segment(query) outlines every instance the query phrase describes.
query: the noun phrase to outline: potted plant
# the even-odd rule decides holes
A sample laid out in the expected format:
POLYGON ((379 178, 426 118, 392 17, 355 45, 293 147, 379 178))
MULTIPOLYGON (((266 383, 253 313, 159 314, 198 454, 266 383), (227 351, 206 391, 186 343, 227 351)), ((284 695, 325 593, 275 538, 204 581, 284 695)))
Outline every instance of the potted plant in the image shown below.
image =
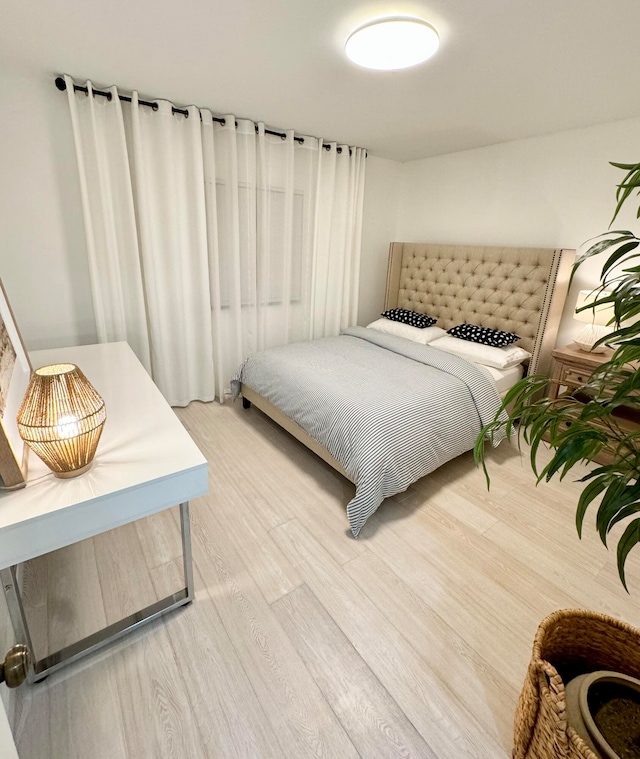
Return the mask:
MULTIPOLYGON (((503 434, 528 444, 531 466, 539 481, 565 477, 578 462, 604 461, 578 480, 585 484, 576 506, 576 527, 581 537, 586 510, 597 504, 596 527, 605 546, 613 528, 624 520, 625 526, 617 541, 617 566, 621 582, 627 590, 625 564, 630 551, 640 542, 640 429, 621 423, 618 414, 622 407, 640 415, 640 365, 631 365, 640 359, 640 238, 628 230, 609 231, 597 238, 575 263, 573 274, 584 261, 597 255, 606 256, 593 302, 580 310, 613 307, 612 331, 595 344, 605 343, 613 349, 611 357, 578 387, 570 387, 551 400, 545 393, 550 378, 539 375, 526 376, 507 393, 497 417, 481 431, 474 450, 475 461, 483 466, 488 486, 490 481, 485 460, 485 442, 503 434), (552 457, 541 469, 537 464, 537 453, 544 442, 551 448, 552 457)), ((517 709, 514 757, 574 757, 618 756, 614 746, 595 744, 599 755, 592 752, 592 735, 576 732, 577 725, 566 722, 569 712, 564 682, 594 670, 615 670, 640 679, 640 632, 620 621, 584 610, 559 610, 542 622, 534 643, 534 652, 517 709)), ((640 164, 611 164, 627 173, 617 189, 617 204, 611 224, 632 194, 640 193, 640 164)), ((640 720, 640 698, 624 689, 621 697, 635 703, 640 720)), ((621 756, 640 756, 626 753, 621 747, 621 756)))

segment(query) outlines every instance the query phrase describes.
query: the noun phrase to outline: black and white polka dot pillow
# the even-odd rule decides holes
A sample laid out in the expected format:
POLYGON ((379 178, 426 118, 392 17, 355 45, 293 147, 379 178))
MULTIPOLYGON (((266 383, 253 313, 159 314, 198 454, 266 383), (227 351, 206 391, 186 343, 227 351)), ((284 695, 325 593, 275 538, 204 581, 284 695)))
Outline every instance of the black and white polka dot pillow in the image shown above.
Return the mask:
POLYGON ((380 315, 390 320, 399 322, 422 329, 435 325, 437 320, 425 314, 422 314, 411 310, 396 308, 385 311, 380 315))
POLYGON ((504 331, 465 323, 454 327, 448 330, 448 334, 461 339, 494 347, 506 347, 514 343, 520 339, 518 335, 504 331))

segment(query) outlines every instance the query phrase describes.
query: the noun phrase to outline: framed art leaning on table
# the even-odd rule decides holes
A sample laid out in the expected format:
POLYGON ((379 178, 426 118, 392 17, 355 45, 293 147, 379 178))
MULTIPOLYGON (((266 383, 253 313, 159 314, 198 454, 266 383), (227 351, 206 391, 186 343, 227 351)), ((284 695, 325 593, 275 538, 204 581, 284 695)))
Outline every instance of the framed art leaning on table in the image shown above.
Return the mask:
POLYGON ((0 489, 13 489, 24 487, 26 483, 28 449, 19 436, 16 420, 17 412, 30 380, 32 368, 12 312, 4 287, 0 280, 0 489))

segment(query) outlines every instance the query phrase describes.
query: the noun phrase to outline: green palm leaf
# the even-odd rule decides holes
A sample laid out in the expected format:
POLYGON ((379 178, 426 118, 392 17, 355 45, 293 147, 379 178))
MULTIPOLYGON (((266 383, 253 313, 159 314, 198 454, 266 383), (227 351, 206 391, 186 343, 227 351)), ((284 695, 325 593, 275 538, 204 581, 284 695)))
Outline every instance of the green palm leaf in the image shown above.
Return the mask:
POLYGON ((631 550, 640 540, 640 519, 635 519, 628 525, 619 541, 617 551, 617 565, 620 579, 625 589, 628 592, 625 573, 625 566, 628 555, 631 550))

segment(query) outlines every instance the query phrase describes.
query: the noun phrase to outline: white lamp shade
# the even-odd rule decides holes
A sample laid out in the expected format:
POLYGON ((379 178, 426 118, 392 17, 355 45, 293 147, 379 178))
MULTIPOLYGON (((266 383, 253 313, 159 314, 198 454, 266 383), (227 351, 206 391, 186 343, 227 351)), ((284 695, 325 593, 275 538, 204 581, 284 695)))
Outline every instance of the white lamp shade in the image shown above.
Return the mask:
POLYGON ((611 293, 604 291, 592 290, 581 290, 578 295, 576 306, 576 311, 574 318, 579 321, 600 326, 606 326, 614 319, 614 307, 610 304, 606 304, 592 308, 588 308, 578 313, 578 309, 592 304, 597 300, 607 297, 611 293))
POLYGON ((594 353, 602 353, 607 350, 606 346, 601 344, 594 348, 594 344, 612 331, 612 326, 607 326, 614 317, 614 307, 610 304, 606 304, 592 308, 586 308, 580 312, 576 311, 610 295, 608 291, 594 290, 581 290, 578 295, 576 306, 575 320, 583 322, 586 327, 573 339, 581 350, 594 353))

